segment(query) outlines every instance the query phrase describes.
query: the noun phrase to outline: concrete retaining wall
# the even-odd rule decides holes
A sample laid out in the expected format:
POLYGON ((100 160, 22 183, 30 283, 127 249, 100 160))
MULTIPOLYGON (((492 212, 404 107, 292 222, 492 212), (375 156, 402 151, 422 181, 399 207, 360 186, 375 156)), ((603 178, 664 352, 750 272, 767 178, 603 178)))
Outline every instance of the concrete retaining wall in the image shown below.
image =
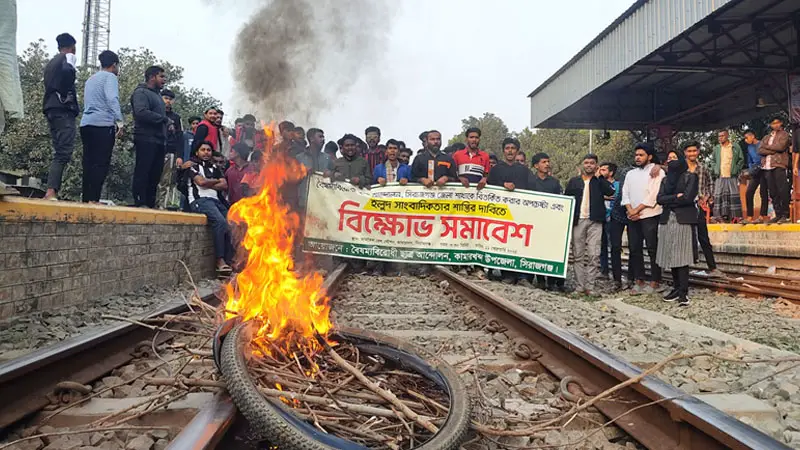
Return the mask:
POLYGON ((70 305, 76 305, 107 295, 135 290, 144 285, 172 286, 186 279, 186 271, 178 261, 184 261, 196 279, 214 276, 213 243, 205 216, 135 208, 101 206, 6 197, 0 201, 0 320, 38 310, 48 310, 70 305))

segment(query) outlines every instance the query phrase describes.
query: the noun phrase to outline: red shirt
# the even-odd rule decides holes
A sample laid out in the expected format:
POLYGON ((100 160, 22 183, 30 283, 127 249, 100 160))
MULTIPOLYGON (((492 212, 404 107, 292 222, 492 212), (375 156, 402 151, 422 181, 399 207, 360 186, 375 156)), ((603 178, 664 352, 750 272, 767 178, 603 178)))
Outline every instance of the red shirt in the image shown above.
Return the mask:
POLYGON ((228 196, 230 204, 232 205, 243 198, 242 181, 246 174, 254 172, 252 164, 245 164, 244 167, 238 167, 232 164, 225 173, 225 177, 228 185, 228 196))
POLYGON ((489 173, 490 167, 490 159, 487 153, 479 149, 475 155, 471 154, 468 148, 454 152, 453 158, 457 167, 458 176, 467 178, 472 183, 477 183, 489 173))

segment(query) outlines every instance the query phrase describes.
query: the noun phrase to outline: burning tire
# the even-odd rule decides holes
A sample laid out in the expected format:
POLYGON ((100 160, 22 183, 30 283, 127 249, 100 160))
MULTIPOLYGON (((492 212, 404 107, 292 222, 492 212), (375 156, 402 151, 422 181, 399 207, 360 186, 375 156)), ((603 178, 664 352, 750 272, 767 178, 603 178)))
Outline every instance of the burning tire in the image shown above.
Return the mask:
MULTIPOLYGON (((235 325, 220 346, 219 366, 232 399, 241 413, 249 422, 252 429, 263 434, 277 448, 292 450, 363 450, 367 447, 321 431, 293 414, 281 401, 266 398, 259 390, 249 372, 245 352, 249 348, 251 322, 235 325)), ((378 334, 360 330, 344 329, 331 334, 332 339, 352 343, 361 353, 377 356, 397 364, 429 380, 449 396, 448 414, 439 431, 423 443, 413 448, 421 450, 456 450, 465 439, 470 421, 470 398, 465 387, 456 373, 440 359, 408 343, 378 334)))

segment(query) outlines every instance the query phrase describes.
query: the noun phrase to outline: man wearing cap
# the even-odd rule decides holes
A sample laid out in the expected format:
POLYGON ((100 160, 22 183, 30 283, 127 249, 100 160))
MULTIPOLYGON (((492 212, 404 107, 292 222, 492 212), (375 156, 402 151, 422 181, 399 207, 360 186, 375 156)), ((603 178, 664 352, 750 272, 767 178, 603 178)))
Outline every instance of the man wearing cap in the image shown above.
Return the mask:
POLYGON ((58 44, 58 53, 45 67, 43 76, 44 82, 44 89, 43 110, 48 122, 54 150, 54 154, 48 175, 48 188, 44 199, 57 200, 57 195, 61 185, 64 168, 70 162, 73 151, 77 130, 76 118, 79 111, 75 84, 76 80, 76 39, 67 33, 62 33, 55 38, 58 44))
POLYGON ((775 216, 769 223, 789 223, 789 208, 790 186, 787 180, 787 169, 789 162, 789 150, 791 143, 791 136, 783 128, 783 120, 780 116, 773 118, 770 124, 771 133, 762 139, 758 152, 761 156, 763 177, 767 181, 769 194, 772 200, 775 216))
POLYGON ((181 118, 173 109, 175 98, 174 92, 166 88, 161 90, 161 95, 164 102, 166 114, 169 120, 166 135, 165 156, 158 196, 160 200, 159 201, 165 208, 170 204, 174 203, 178 200, 177 193, 173 185, 173 173, 177 158, 182 158, 184 151, 183 147, 184 141, 181 118))
POLYGON ((84 94, 84 111, 80 124, 80 131, 83 148, 82 166, 83 172, 82 198, 83 202, 99 203, 102 187, 109 170, 112 153, 116 138, 121 137, 123 121, 119 98, 118 72, 119 58, 114 52, 107 50, 100 53, 99 58, 101 69, 90 77, 85 83, 84 94))

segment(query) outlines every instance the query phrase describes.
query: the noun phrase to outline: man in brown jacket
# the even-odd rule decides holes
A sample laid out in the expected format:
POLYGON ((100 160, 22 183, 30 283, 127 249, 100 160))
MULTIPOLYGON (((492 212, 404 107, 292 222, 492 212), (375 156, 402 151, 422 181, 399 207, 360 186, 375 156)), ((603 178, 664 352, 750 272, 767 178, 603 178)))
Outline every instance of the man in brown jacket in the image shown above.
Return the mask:
POLYGON ((776 117, 770 122, 771 133, 762 139, 758 152, 762 157, 762 170, 764 174, 764 178, 767 182, 775 213, 775 218, 769 223, 789 223, 789 204, 790 186, 787 180, 787 168, 789 164, 789 150, 791 143, 791 136, 783 128, 783 121, 780 117, 776 117))

